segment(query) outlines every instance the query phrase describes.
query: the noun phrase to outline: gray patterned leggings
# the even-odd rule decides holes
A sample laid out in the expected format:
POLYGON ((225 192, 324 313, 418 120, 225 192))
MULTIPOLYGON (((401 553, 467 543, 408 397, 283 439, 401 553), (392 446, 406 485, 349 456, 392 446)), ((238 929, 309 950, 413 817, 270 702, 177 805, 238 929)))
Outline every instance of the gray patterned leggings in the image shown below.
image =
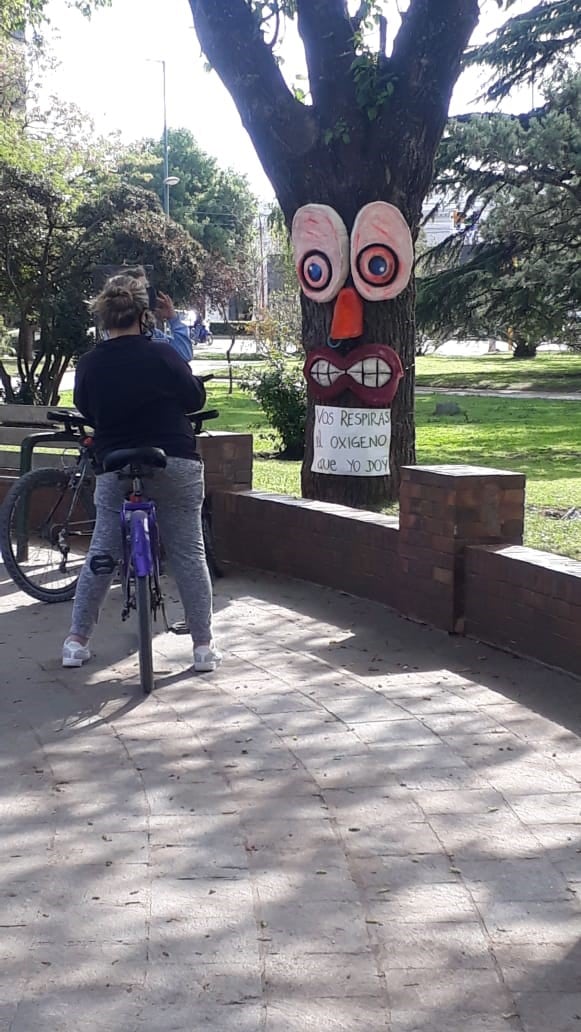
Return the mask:
MULTIPOLYGON (((155 470, 154 476, 146 480, 147 496, 155 500, 163 543, 181 598, 194 644, 208 644, 212 638, 212 590, 205 554, 201 521, 201 509, 204 496, 203 465, 200 461, 169 457, 165 470, 155 470)), ((120 511, 127 489, 127 481, 120 481, 114 472, 97 476, 95 494, 96 522, 88 555, 80 575, 73 606, 71 634, 90 638, 113 577, 105 574, 94 574, 89 566, 93 555, 110 554, 116 562, 121 559, 120 511)))

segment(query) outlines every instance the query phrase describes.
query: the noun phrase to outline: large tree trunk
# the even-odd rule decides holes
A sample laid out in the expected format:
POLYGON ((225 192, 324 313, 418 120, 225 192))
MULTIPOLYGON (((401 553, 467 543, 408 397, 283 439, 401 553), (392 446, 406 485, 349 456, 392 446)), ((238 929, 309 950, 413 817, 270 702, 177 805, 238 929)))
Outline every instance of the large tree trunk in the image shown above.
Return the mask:
MULTIPOLYGON (((462 53, 478 20, 478 0, 412 0, 402 17, 391 55, 385 54, 385 30, 380 35, 380 51, 373 60, 362 52, 359 40, 360 19, 349 16, 346 0, 295 0, 297 26, 304 46, 309 75, 311 104, 301 103, 287 87, 272 50, 261 33, 261 13, 267 5, 241 0, 189 0, 201 46, 230 92, 275 191, 289 228, 296 210, 307 204, 326 204, 335 209, 350 233, 360 208, 374 201, 385 201, 399 208, 416 240, 423 202, 431 183, 434 156, 445 125, 452 89, 459 73, 462 53)), ((389 345, 399 354, 405 373, 392 407, 391 476, 370 478, 312 474, 314 400, 309 398, 306 455, 301 479, 306 496, 366 507, 397 497, 401 464, 414 462, 414 284, 393 300, 366 305, 363 342, 389 345)), ((303 341, 306 353, 327 344, 332 306, 303 300, 303 341)), ((355 399, 347 396, 333 401, 354 407, 355 399)))
MULTIPOLYGON (((361 343, 385 344, 393 348, 400 356, 405 374, 392 405, 392 433, 390 463, 390 477, 330 476, 312 472, 315 400, 309 395, 307 412, 306 445, 301 477, 302 493, 304 497, 328 501, 339 501, 350 506, 361 508, 376 508, 388 500, 398 498, 401 466, 415 463, 414 383, 415 379, 415 335, 414 312, 415 292, 413 282, 394 302, 365 304, 364 335, 361 343)), ((328 334, 333 305, 318 305, 302 296, 304 345, 306 352, 317 349, 328 334)), ((334 404, 346 407, 360 407, 361 403, 348 392, 335 399, 334 404)))

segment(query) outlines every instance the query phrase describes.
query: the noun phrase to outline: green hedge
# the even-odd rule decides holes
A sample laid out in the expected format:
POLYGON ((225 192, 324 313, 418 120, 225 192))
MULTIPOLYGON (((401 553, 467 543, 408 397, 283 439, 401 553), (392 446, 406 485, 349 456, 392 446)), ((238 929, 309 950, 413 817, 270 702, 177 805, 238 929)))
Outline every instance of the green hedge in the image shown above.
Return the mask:
POLYGON ((253 324, 248 321, 243 321, 233 321, 228 323, 224 322, 210 322, 210 331, 214 337, 230 337, 234 334, 238 337, 250 337, 253 335, 252 330, 253 324))

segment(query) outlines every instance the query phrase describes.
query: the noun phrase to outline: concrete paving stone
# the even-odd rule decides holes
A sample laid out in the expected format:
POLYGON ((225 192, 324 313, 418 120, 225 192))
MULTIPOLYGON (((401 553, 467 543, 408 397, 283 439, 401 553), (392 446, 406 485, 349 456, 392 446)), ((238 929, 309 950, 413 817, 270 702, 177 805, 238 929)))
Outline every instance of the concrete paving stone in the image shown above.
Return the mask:
POLYGON ((519 799, 512 799, 511 804, 516 813, 524 822, 535 825, 543 823, 552 824, 579 824, 579 836, 581 837, 581 791, 566 793, 551 793, 543 795, 529 795, 519 799))
POLYGON ((310 850, 323 850, 327 847, 332 848, 337 845, 337 836, 327 814, 322 817, 302 819, 268 819, 261 817, 246 821, 244 827, 246 848, 255 853, 262 851, 273 852, 280 854, 304 853, 310 850))
POLYGON ((321 790, 313 777, 303 769, 294 770, 277 773, 272 771, 248 773, 230 772, 228 778, 233 795, 238 801, 261 799, 271 800, 320 796, 321 790))
POLYGON ((380 997, 385 989, 384 978, 378 970, 376 959, 371 952, 341 954, 337 952, 325 953, 304 952, 300 953, 282 951, 278 953, 267 953, 264 962, 265 991, 270 1002, 286 1002, 297 999, 310 999, 319 1000, 364 997, 380 997))
POLYGON ((531 831, 509 812, 501 811, 487 813, 483 815, 461 814, 431 814, 430 824, 448 852, 458 861, 469 858, 478 859, 520 856, 524 857, 537 855, 539 851, 537 842, 531 831))
POLYGON ((327 788, 369 788, 386 787, 399 783, 395 772, 387 769, 381 764, 374 761, 368 754, 361 757, 350 756, 337 758, 330 758, 324 766, 313 764, 309 766, 309 773, 324 793, 327 788))
POLYGON ((228 843, 235 851, 240 849, 241 836, 238 815, 230 813, 221 813, 217 815, 192 814, 186 815, 156 815, 151 817, 149 828, 150 841, 153 848, 172 846, 188 846, 203 850, 215 848, 218 844, 222 846, 228 843))
POLYGON ((269 905, 277 903, 291 904, 293 900, 299 899, 303 902, 318 901, 359 902, 362 892, 352 879, 347 862, 337 866, 326 864, 323 868, 303 861, 300 865, 290 868, 288 863, 278 867, 261 869, 253 867, 252 880, 260 902, 269 905))
POLYGON ((303 820, 330 820, 329 808, 323 796, 317 789, 310 795, 293 796, 289 795, 274 798, 266 793, 251 799, 247 794, 241 799, 237 794, 233 796, 233 806, 237 807, 241 822, 244 827, 252 827, 256 822, 264 820, 274 820, 296 822, 303 820))
POLYGON ((464 764, 449 766, 418 766, 414 769, 401 770, 397 783, 405 786, 415 793, 424 790, 432 792, 441 791, 476 789, 484 789, 489 787, 487 782, 476 772, 464 764))
POLYGON ((378 826, 371 819, 367 825, 364 818, 358 817, 356 825, 351 825, 350 821, 344 822, 339 817, 338 825, 349 854, 353 856, 403 856, 413 854, 431 854, 438 850, 440 843, 430 824, 426 821, 411 820, 407 823, 403 820, 390 826, 378 826))
POLYGON ((150 861, 152 877, 161 878, 166 877, 234 880, 239 879, 245 879, 248 875, 248 862, 244 854, 236 853, 234 858, 230 856, 223 857, 220 853, 216 855, 207 855, 202 859, 193 846, 157 846, 152 849, 150 861))
POLYGON ((135 1032, 139 1022, 139 1002, 127 988, 111 986, 94 990, 80 989, 53 993, 49 991, 37 996, 24 999, 18 1007, 9 1032, 36 1032, 43 1029, 52 1032, 120 1032, 135 1032))
POLYGON ((380 788, 375 790, 363 789, 325 789, 324 798, 330 809, 332 815, 340 817, 344 820, 355 820, 360 816, 370 821, 382 824, 389 821, 400 820, 423 820, 422 810, 405 789, 396 787, 386 791, 380 788))
POLYGON ((220 961, 213 963, 203 963, 198 959, 190 964, 150 964, 147 970, 146 985, 147 994, 158 1003, 171 999, 177 1004, 185 1007, 194 1005, 203 1007, 209 1004, 243 1005, 249 1003, 262 1001, 263 989, 259 963, 224 963, 220 961))
POLYGON ((440 744, 438 736, 419 721, 410 718, 404 719, 380 722, 376 721, 354 724, 354 732, 361 741, 371 745, 387 745, 404 743, 407 747, 424 746, 440 744))
POLYGON ((392 922, 404 922, 419 923, 423 920, 427 929, 442 922, 460 922, 477 920, 478 913, 464 885, 448 883, 441 884, 436 883, 396 888, 384 894, 381 901, 375 900, 366 906, 370 919, 388 929, 392 922))
POLYGON ((81 904, 60 902, 53 906, 45 905, 34 924, 33 936, 35 945, 45 945, 50 943, 67 944, 90 942, 113 943, 138 942, 145 937, 148 918, 148 910, 143 904, 127 905, 109 905, 98 900, 87 900, 81 904))
POLYGON ((434 733, 445 739, 456 736, 477 736, 496 731, 500 728, 499 722, 492 718, 488 710, 484 712, 476 709, 471 709, 455 711, 453 699, 447 695, 448 705, 447 711, 440 713, 425 714, 421 716, 422 723, 434 733))
POLYGON ((416 968, 460 969, 467 968, 491 969, 494 963, 488 947, 488 941, 479 922, 463 922, 439 923, 427 928, 425 922, 395 922, 387 926, 372 925, 373 936, 382 948, 381 961, 385 970, 410 970, 416 968))
POLYGON ((64 868, 59 865, 52 865, 46 872, 46 883, 44 887, 45 899, 53 905, 61 901, 97 902, 113 906, 120 906, 140 904, 145 905, 149 900, 150 868, 148 864, 123 864, 117 863, 110 866, 78 863, 70 863, 64 868))
POLYGON ((575 779, 562 772, 553 760, 535 763, 522 761, 512 762, 506 759, 512 754, 498 754, 504 757, 501 763, 478 766, 479 773, 510 800, 516 796, 574 792, 578 791, 578 784, 575 779))
POLYGON ((551 942, 573 946, 581 937, 581 907, 575 900, 563 901, 520 901, 516 902, 479 900, 478 907, 493 943, 518 944, 551 942))
POLYGON ((539 901, 566 900, 570 898, 567 881, 559 871, 542 856, 510 859, 506 857, 494 860, 465 859, 455 862, 465 883, 476 900, 517 902, 522 901, 539 901))
POLYGON ((151 927, 149 943, 149 955, 151 963, 193 964, 199 958, 208 961, 219 961, 223 963, 241 962, 245 960, 258 964, 258 947, 256 922, 250 917, 235 920, 198 918, 195 914, 185 914, 181 911, 155 921, 151 927))
POLYGON ((522 1019, 525 1032, 545 1032, 549 1029, 553 1032, 576 1032, 581 1026, 581 993, 549 992, 535 992, 517 993, 516 997, 517 1007, 522 1019))
POLYGON ((494 969, 464 969, 460 971, 443 971, 433 968, 408 971, 390 970, 387 981, 393 1021, 397 1021, 399 1015, 418 1013, 438 1015, 443 1030, 447 1029, 450 1021, 454 1022, 458 1014, 467 1014, 467 1032, 471 1029, 469 1014, 473 1014, 498 1019, 513 1009, 510 993, 494 969))
POLYGON ((282 738, 300 736, 307 734, 325 734, 340 731, 344 732, 348 730, 348 726, 339 718, 321 707, 310 710, 300 710, 289 713, 268 713, 260 715, 260 722, 266 727, 271 729, 277 736, 282 738))
POLYGON ((340 953, 354 953, 368 949, 369 944, 366 914, 361 904, 351 902, 323 901, 310 901, 304 904, 294 902, 289 905, 265 902, 261 904, 261 922, 263 940, 268 943, 268 952, 303 953, 307 950, 318 953, 328 953, 334 949, 340 953))
POLYGON ((507 812, 507 804, 503 795, 492 788, 485 788, 481 789, 460 789, 443 792, 439 791, 435 792, 425 791, 418 793, 415 798, 426 815, 450 814, 483 815, 492 812, 507 812))
POLYGON ((581 882, 581 830, 578 824, 562 824, 550 824, 530 825, 530 829, 540 844, 541 850, 545 855, 570 882, 581 882))
POLYGON ((367 857, 355 856, 351 858, 351 865, 356 879, 366 897, 383 900, 393 892, 425 884, 458 884, 459 877, 450 860, 442 851, 438 853, 413 856, 385 856, 367 857))
POLYGON ((153 880, 151 887, 151 919, 161 924, 165 920, 178 915, 198 917, 202 919, 219 921, 236 919, 238 913, 245 917, 253 914, 253 892, 250 880, 204 879, 184 879, 165 877, 153 880))
POLYGON ((578 993, 581 989, 581 947, 577 944, 573 948, 551 942, 522 944, 512 943, 508 945, 495 944, 494 953, 505 981, 514 993, 534 992, 556 992, 578 993))
POLYGON ((328 1000, 317 1002, 313 1000, 294 1000, 284 1003, 274 1002, 267 1007, 265 1032, 371 1032, 390 1032, 389 1013, 387 1006, 381 1001, 374 998, 357 997, 352 999, 328 1000))
MULTIPOLYGON (((51 862, 60 864, 74 862, 80 857, 88 864, 129 863, 141 864, 147 860, 149 850, 147 834, 143 831, 118 831, 113 828, 107 832, 97 829, 91 828, 85 823, 57 830, 51 852, 51 862)), ((115 825, 114 816, 110 822, 115 825)))
POLYGON ((390 1026, 390 1032, 442 1032, 442 1028, 447 1032, 514 1032, 522 1032, 523 1027, 517 1014, 516 1017, 492 1016, 470 1012, 457 1012, 452 1019, 445 1014, 441 1016, 431 1009, 427 1011, 420 1011, 409 1014, 399 1013, 393 1016, 390 1026))
POLYGON ((451 710, 455 713, 465 713, 469 716, 479 712, 471 702, 449 692, 441 689, 423 691, 413 695, 397 696, 386 687, 385 693, 393 703, 399 706, 411 716, 422 718, 431 715, 449 715, 451 710))
POLYGON ((361 689, 358 693, 352 696, 328 702, 325 707, 328 712, 343 721, 348 725, 366 724, 375 721, 386 722, 402 720, 406 715, 402 707, 388 700, 383 694, 361 689))
POLYGON ((144 1006, 136 1029, 128 1032, 194 1032, 255 1032, 262 1027, 263 1005, 251 1004, 239 1005, 221 1004, 196 1008, 193 1014, 191 1002, 185 1005, 168 1002, 161 1007, 154 998, 144 1006))
POLYGON ((54 942, 38 946, 31 950, 26 962, 27 984, 31 995, 40 995, 48 986, 51 993, 93 989, 124 986, 134 989, 144 985, 147 966, 147 941, 143 938, 138 942, 127 944, 97 942, 66 944, 54 942))

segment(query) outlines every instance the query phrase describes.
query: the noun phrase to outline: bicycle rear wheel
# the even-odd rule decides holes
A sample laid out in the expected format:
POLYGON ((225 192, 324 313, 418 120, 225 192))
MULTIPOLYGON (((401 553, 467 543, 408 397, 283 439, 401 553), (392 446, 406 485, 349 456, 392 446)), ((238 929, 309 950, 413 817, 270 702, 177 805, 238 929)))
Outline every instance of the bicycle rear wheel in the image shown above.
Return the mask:
POLYGON ((75 479, 73 470, 46 469, 34 470, 21 477, 10 490, 0 510, 0 548, 7 571, 18 587, 37 600, 49 603, 66 601, 73 598, 78 578, 84 562, 94 527, 95 513, 92 497, 92 486, 87 479, 75 479))
POLYGON ((140 676, 142 688, 145 694, 150 694, 153 690, 154 684, 152 636, 152 605, 150 576, 136 576, 135 580, 136 590, 136 602, 138 619, 140 676))

